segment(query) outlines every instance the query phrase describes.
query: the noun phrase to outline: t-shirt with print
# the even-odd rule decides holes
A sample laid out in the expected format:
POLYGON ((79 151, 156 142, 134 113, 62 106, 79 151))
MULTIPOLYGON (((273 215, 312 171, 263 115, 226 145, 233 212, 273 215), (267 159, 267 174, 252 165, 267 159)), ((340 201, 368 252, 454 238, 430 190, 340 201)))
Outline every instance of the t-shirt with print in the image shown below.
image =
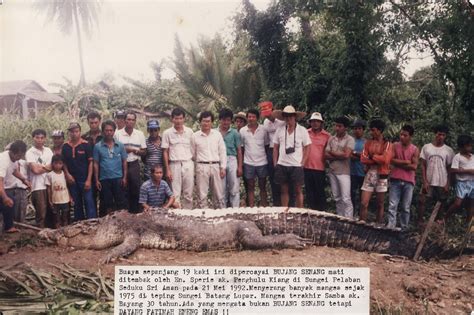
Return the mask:
MULTIPOLYGON (((336 136, 332 136, 328 141, 326 148, 326 152, 333 151, 338 152, 336 153, 341 153, 348 149, 352 151, 354 150, 355 142, 353 137, 347 134, 344 137, 340 138, 336 136)), ((350 157, 342 160, 329 160, 329 166, 330 172, 335 175, 350 175, 350 157)))
MULTIPOLYGON (((469 157, 469 158, 459 153, 458 153, 453 157, 451 168, 454 169, 474 170, 474 158, 471 153, 469 157)), ((472 174, 456 174, 456 179, 459 181, 473 181, 474 179, 474 175, 472 174)))
POLYGON ((65 204, 70 202, 69 194, 65 178, 64 172, 62 170, 59 174, 53 171, 46 174, 46 178, 45 182, 46 186, 51 186, 52 194, 52 200, 53 204, 65 204))
POLYGON ((448 178, 448 167, 452 162, 454 156, 454 152, 451 147, 444 144, 443 146, 439 147, 434 146, 432 143, 427 143, 429 144, 424 145, 422 149, 420 154, 420 158, 426 161, 426 175, 428 183, 431 186, 442 187, 446 186, 448 178))
MULTIPOLYGON (((351 175, 354 176, 364 177, 365 175, 364 166, 361 162, 360 159, 356 160, 352 160, 350 161, 351 167, 351 175)), ((357 153, 362 153, 363 149, 364 149, 365 139, 363 138, 357 138, 359 139, 355 139, 355 143, 354 150, 357 153)))
MULTIPOLYGON (((33 163, 40 164, 44 166, 51 164, 53 153, 49 148, 43 146, 43 150, 40 150, 35 147, 31 147, 26 153, 25 159, 28 164, 33 163)), ((35 191, 42 190, 46 189, 45 181, 46 177, 46 173, 38 175, 35 174, 30 171, 29 176, 31 184, 31 192, 35 191)))
POLYGON ((302 167, 303 151, 304 147, 311 144, 311 140, 307 131, 305 128, 297 124, 295 129, 293 133, 289 134, 286 126, 280 127, 275 133, 273 140, 274 144, 279 144, 279 154, 277 164, 285 166, 294 167, 302 167), (292 153, 286 154, 286 148, 293 148, 296 150, 292 153))

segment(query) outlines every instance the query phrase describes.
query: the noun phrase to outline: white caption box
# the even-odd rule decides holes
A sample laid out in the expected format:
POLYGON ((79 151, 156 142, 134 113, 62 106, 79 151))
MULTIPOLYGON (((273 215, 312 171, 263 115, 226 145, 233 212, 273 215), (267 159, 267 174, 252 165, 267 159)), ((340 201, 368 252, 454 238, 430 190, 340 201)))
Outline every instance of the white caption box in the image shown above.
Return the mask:
POLYGON ((369 268, 323 268, 309 267, 301 268, 283 267, 241 267, 149 266, 115 266, 115 293, 114 314, 179 315, 193 315, 282 314, 369 314, 370 276, 369 268))

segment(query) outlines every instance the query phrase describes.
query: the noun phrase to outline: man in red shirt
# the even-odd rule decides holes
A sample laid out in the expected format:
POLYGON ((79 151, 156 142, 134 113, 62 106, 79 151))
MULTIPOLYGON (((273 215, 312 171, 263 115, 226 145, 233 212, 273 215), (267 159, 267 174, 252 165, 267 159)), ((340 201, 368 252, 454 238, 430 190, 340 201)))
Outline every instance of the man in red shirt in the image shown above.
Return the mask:
POLYGON ((323 211, 327 209, 325 190, 326 183, 325 164, 324 151, 330 135, 328 132, 323 129, 323 125, 324 121, 322 115, 318 112, 314 112, 311 116, 309 120, 311 127, 307 130, 311 140, 310 152, 309 156, 304 166, 305 189, 306 197, 306 202, 309 208, 323 211))

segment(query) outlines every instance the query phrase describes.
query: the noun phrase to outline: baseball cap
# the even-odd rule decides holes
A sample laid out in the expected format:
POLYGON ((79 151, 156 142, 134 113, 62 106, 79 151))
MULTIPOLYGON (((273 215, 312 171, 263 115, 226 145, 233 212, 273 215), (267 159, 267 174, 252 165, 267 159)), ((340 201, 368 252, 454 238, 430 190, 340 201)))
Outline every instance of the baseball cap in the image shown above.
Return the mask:
POLYGON ((147 128, 150 129, 159 129, 160 127, 159 121, 154 119, 153 120, 149 120, 147 123, 147 128))
POLYGON ((115 111, 113 116, 115 117, 113 118, 126 118, 126 112, 123 110, 119 110, 115 111))
POLYGON ((321 114, 322 113, 316 112, 314 112, 309 119, 309 121, 314 120, 318 120, 322 122, 324 122, 323 118, 321 114))
POLYGON ((352 126, 352 127, 356 128, 354 127, 360 127, 365 128, 367 124, 365 120, 360 119, 356 119, 352 126))
POLYGON ((53 130, 51 136, 52 137, 64 137, 64 132, 61 130, 53 130))
POLYGON ((70 130, 78 128, 81 129, 81 127, 79 123, 75 122, 71 122, 68 127, 67 130, 70 131, 70 130))

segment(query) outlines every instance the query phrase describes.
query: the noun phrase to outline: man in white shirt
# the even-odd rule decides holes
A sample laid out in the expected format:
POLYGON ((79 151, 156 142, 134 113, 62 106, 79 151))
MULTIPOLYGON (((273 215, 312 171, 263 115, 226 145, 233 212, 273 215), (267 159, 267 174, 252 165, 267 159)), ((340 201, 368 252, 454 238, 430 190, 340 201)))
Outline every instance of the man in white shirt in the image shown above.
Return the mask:
POLYGON ((127 185, 129 205, 129 212, 134 213, 140 212, 139 201, 139 197, 141 184, 140 169, 140 165, 139 163, 140 157, 146 155, 146 140, 142 131, 134 128, 136 123, 136 114, 132 112, 126 113, 125 128, 118 130, 115 134, 115 139, 123 144, 127 153, 127 163, 128 167, 127 172, 128 185, 127 185))
POLYGON ((191 139, 194 131, 184 125, 185 119, 185 112, 179 108, 172 109, 171 118, 174 127, 168 129, 163 133, 161 146, 163 150, 163 160, 166 172, 166 178, 171 187, 179 207, 187 209, 193 209, 194 172, 194 164, 192 160, 193 154, 191 148, 191 139))
POLYGON ((10 184, 4 180, 13 174, 14 174, 26 185, 30 185, 27 181, 18 171, 14 172, 17 166, 16 161, 20 160, 25 155, 26 145, 23 141, 17 140, 11 144, 9 150, 0 153, 0 200, 1 198, 0 207, 0 211, 3 215, 4 229, 8 234, 19 231, 13 226, 13 210, 15 202, 12 196, 7 193, 4 186, 10 184))
POLYGON ((303 199, 302 187, 304 183, 304 172, 303 167, 308 157, 311 142, 307 130, 303 127, 296 123, 297 119, 301 119, 305 116, 305 112, 297 112, 293 106, 289 105, 282 111, 274 111, 274 116, 279 119, 284 119, 286 124, 278 129, 275 134, 273 141, 274 145, 273 152, 273 164, 275 167, 275 182, 281 186, 281 205, 285 207, 289 206, 289 186, 294 187, 296 195, 296 206, 302 208, 304 197, 303 199))
POLYGON ((214 120, 213 114, 209 111, 204 111, 199 116, 199 121, 202 129, 194 133, 192 139, 191 146, 196 164, 196 182, 198 198, 198 208, 208 208, 207 195, 209 191, 209 186, 211 186, 211 192, 215 208, 225 208, 225 199, 222 181, 226 174, 226 166, 227 160, 226 147, 222 136, 220 132, 212 128, 212 124, 214 120))
POLYGON ((266 179, 268 175, 268 162, 266 152, 266 147, 269 143, 268 133, 263 126, 258 124, 259 115, 259 111, 255 109, 250 109, 247 113, 247 117, 248 125, 240 129, 241 141, 242 148, 244 149, 244 161, 243 169, 244 177, 247 181, 248 206, 254 207, 255 203, 255 178, 258 178, 258 181, 260 193, 260 206, 266 207, 267 205, 266 179))
POLYGON ((45 182, 47 172, 51 171, 51 161, 53 154, 52 150, 44 146, 46 138, 46 131, 42 129, 37 129, 32 132, 33 146, 26 153, 26 162, 28 163, 32 194, 31 195, 31 200, 36 212, 36 223, 41 228, 45 228, 45 221, 48 207, 47 188, 45 182))

